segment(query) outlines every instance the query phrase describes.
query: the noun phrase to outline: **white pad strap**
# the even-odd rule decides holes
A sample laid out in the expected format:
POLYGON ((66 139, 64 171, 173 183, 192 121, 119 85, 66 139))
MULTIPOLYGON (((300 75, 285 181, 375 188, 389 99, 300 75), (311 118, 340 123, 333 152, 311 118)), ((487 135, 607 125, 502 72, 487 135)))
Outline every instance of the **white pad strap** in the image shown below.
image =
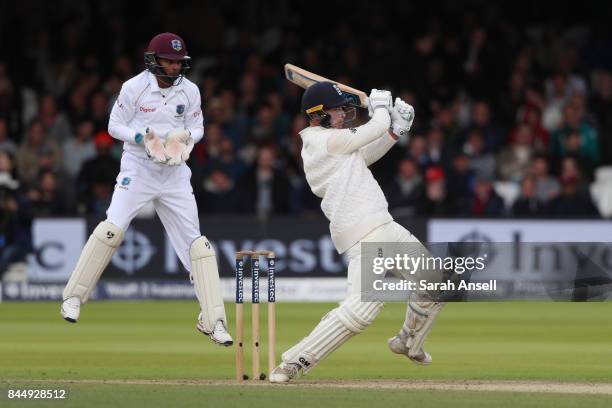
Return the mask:
POLYGON ((359 295, 352 295, 337 308, 329 312, 313 330, 309 335, 282 355, 282 360, 287 363, 299 364, 305 374, 352 337, 361 332, 372 323, 382 308, 382 302, 361 302, 359 295))
POLYGON ((227 329, 227 323, 222 295, 216 256, 213 247, 204 235, 193 242, 190 249, 191 264, 192 270, 191 276, 195 289, 196 295, 199 301, 202 313, 202 323, 207 333, 212 333, 215 325, 221 319, 227 329))
POLYGON ((437 316, 444 305, 442 302, 409 302, 407 310, 406 317, 403 327, 400 333, 400 338, 405 341, 406 346, 409 350, 409 356, 415 357, 421 354, 422 347, 428 334, 431 330, 434 322, 437 316))
POLYGON ((63 292, 63 300, 74 296, 79 297, 82 303, 86 302, 104 270, 110 261, 114 253, 123 240, 124 234, 123 230, 107 221, 103 221, 96 227, 82 251, 76 266, 63 292))

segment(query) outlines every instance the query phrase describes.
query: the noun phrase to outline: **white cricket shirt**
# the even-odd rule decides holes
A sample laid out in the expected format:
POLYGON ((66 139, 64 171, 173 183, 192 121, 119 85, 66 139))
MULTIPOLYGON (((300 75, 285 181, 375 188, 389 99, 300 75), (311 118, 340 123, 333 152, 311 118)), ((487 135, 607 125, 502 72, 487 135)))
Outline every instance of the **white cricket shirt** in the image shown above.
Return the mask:
POLYGON ((374 178, 368 166, 380 158, 396 143, 387 133, 391 121, 388 112, 383 109, 377 109, 370 121, 361 127, 349 129, 331 129, 320 127, 309 127, 299 132, 304 144, 301 153, 303 160, 305 175, 309 185, 314 194, 322 198, 321 207, 324 213, 329 220, 331 237, 339 253, 343 253, 374 229, 393 220, 388 210, 388 203, 378 183, 374 178), (328 139, 335 138, 347 145, 354 145, 341 154, 330 153, 328 139))
POLYGON ((146 70, 124 83, 110 115, 108 130, 113 137, 124 142, 124 150, 140 157, 146 157, 144 145, 135 143, 135 134, 140 133, 144 136, 147 128, 153 129, 156 135, 164 142, 170 130, 183 127, 189 131, 195 143, 202 139, 204 132, 200 93, 198 87, 185 77, 179 84, 166 89, 162 95, 154 74, 146 70))

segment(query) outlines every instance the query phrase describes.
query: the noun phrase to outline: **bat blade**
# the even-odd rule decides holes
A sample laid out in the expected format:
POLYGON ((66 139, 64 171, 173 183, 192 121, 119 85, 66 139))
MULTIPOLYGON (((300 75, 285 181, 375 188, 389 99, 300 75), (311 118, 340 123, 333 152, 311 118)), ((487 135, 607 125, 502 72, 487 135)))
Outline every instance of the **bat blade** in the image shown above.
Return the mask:
POLYGON ((313 73, 291 64, 285 64, 285 75, 287 80, 305 89, 316 83, 324 81, 335 82, 345 98, 350 104, 367 109, 368 104, 368 100, 367 96, 364 92, 321 76, 313 73))

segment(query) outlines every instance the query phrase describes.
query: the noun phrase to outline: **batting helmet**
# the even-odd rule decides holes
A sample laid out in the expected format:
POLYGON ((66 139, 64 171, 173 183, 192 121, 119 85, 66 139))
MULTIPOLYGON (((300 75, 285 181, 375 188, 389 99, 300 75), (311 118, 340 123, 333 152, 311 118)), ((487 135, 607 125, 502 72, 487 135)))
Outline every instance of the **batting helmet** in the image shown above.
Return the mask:
POLYGON ((150 42, 144 55, 145 68, 155 75, 161 77, 168 78, 172 84, 177 85, 190 67, 188 64, 191 59, 188 55, 185 43, 181 37, 173 33, 166 32, 156 35, 150 42), (168 75, 159 63, 159 58, 177 61, 181 61, 182 65, 179 75, 168 75), (179 81, 174 83, 178 77, 179 81))
POLYGON ((351 108, 349 112, 345 106, 350 102, 344 97, 342 92, 335 83, 329 82, 318 82, 307 88, 302 97, 302 104, 301 109, 310 121, 316 116, 321 119, 321 126, 326 127, 330 127, 330 116, 325 110, 338 107, 345 107, 344 110, 348 113, 344 124, 350 124, 355 118, 355 109, 351 108))
POLYGON ((308 114, 327 109, 345 105, 347 102, 338 86, 331 82, 318 82, 307 88, 302 97, 302 111, 308 114))

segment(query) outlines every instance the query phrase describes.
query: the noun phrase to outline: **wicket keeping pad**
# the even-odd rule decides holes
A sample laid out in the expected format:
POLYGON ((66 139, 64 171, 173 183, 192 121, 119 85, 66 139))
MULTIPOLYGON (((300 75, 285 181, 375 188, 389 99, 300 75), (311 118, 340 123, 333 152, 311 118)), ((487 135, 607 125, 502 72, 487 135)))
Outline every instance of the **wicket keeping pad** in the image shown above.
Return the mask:
POLYGON ((75 296, 80 298, 82 303, 86 302, 104 270, 110 261, 117 248, 121 243, 124 237, 124 230, 107 221, 102 221, 95 229, 88 240, 82 251, 76 266, 63 292, 63 300, 75 296))
POLYGON ((207 333, 212 333, 216 322, 221 320, 227 328, 227 323, 222 295, 216 256, 213 247, 204 235, 194 241, 191 246, 190 251, 191 265, 192 269, 191 276, 203 316, 202 323, 207 333))

